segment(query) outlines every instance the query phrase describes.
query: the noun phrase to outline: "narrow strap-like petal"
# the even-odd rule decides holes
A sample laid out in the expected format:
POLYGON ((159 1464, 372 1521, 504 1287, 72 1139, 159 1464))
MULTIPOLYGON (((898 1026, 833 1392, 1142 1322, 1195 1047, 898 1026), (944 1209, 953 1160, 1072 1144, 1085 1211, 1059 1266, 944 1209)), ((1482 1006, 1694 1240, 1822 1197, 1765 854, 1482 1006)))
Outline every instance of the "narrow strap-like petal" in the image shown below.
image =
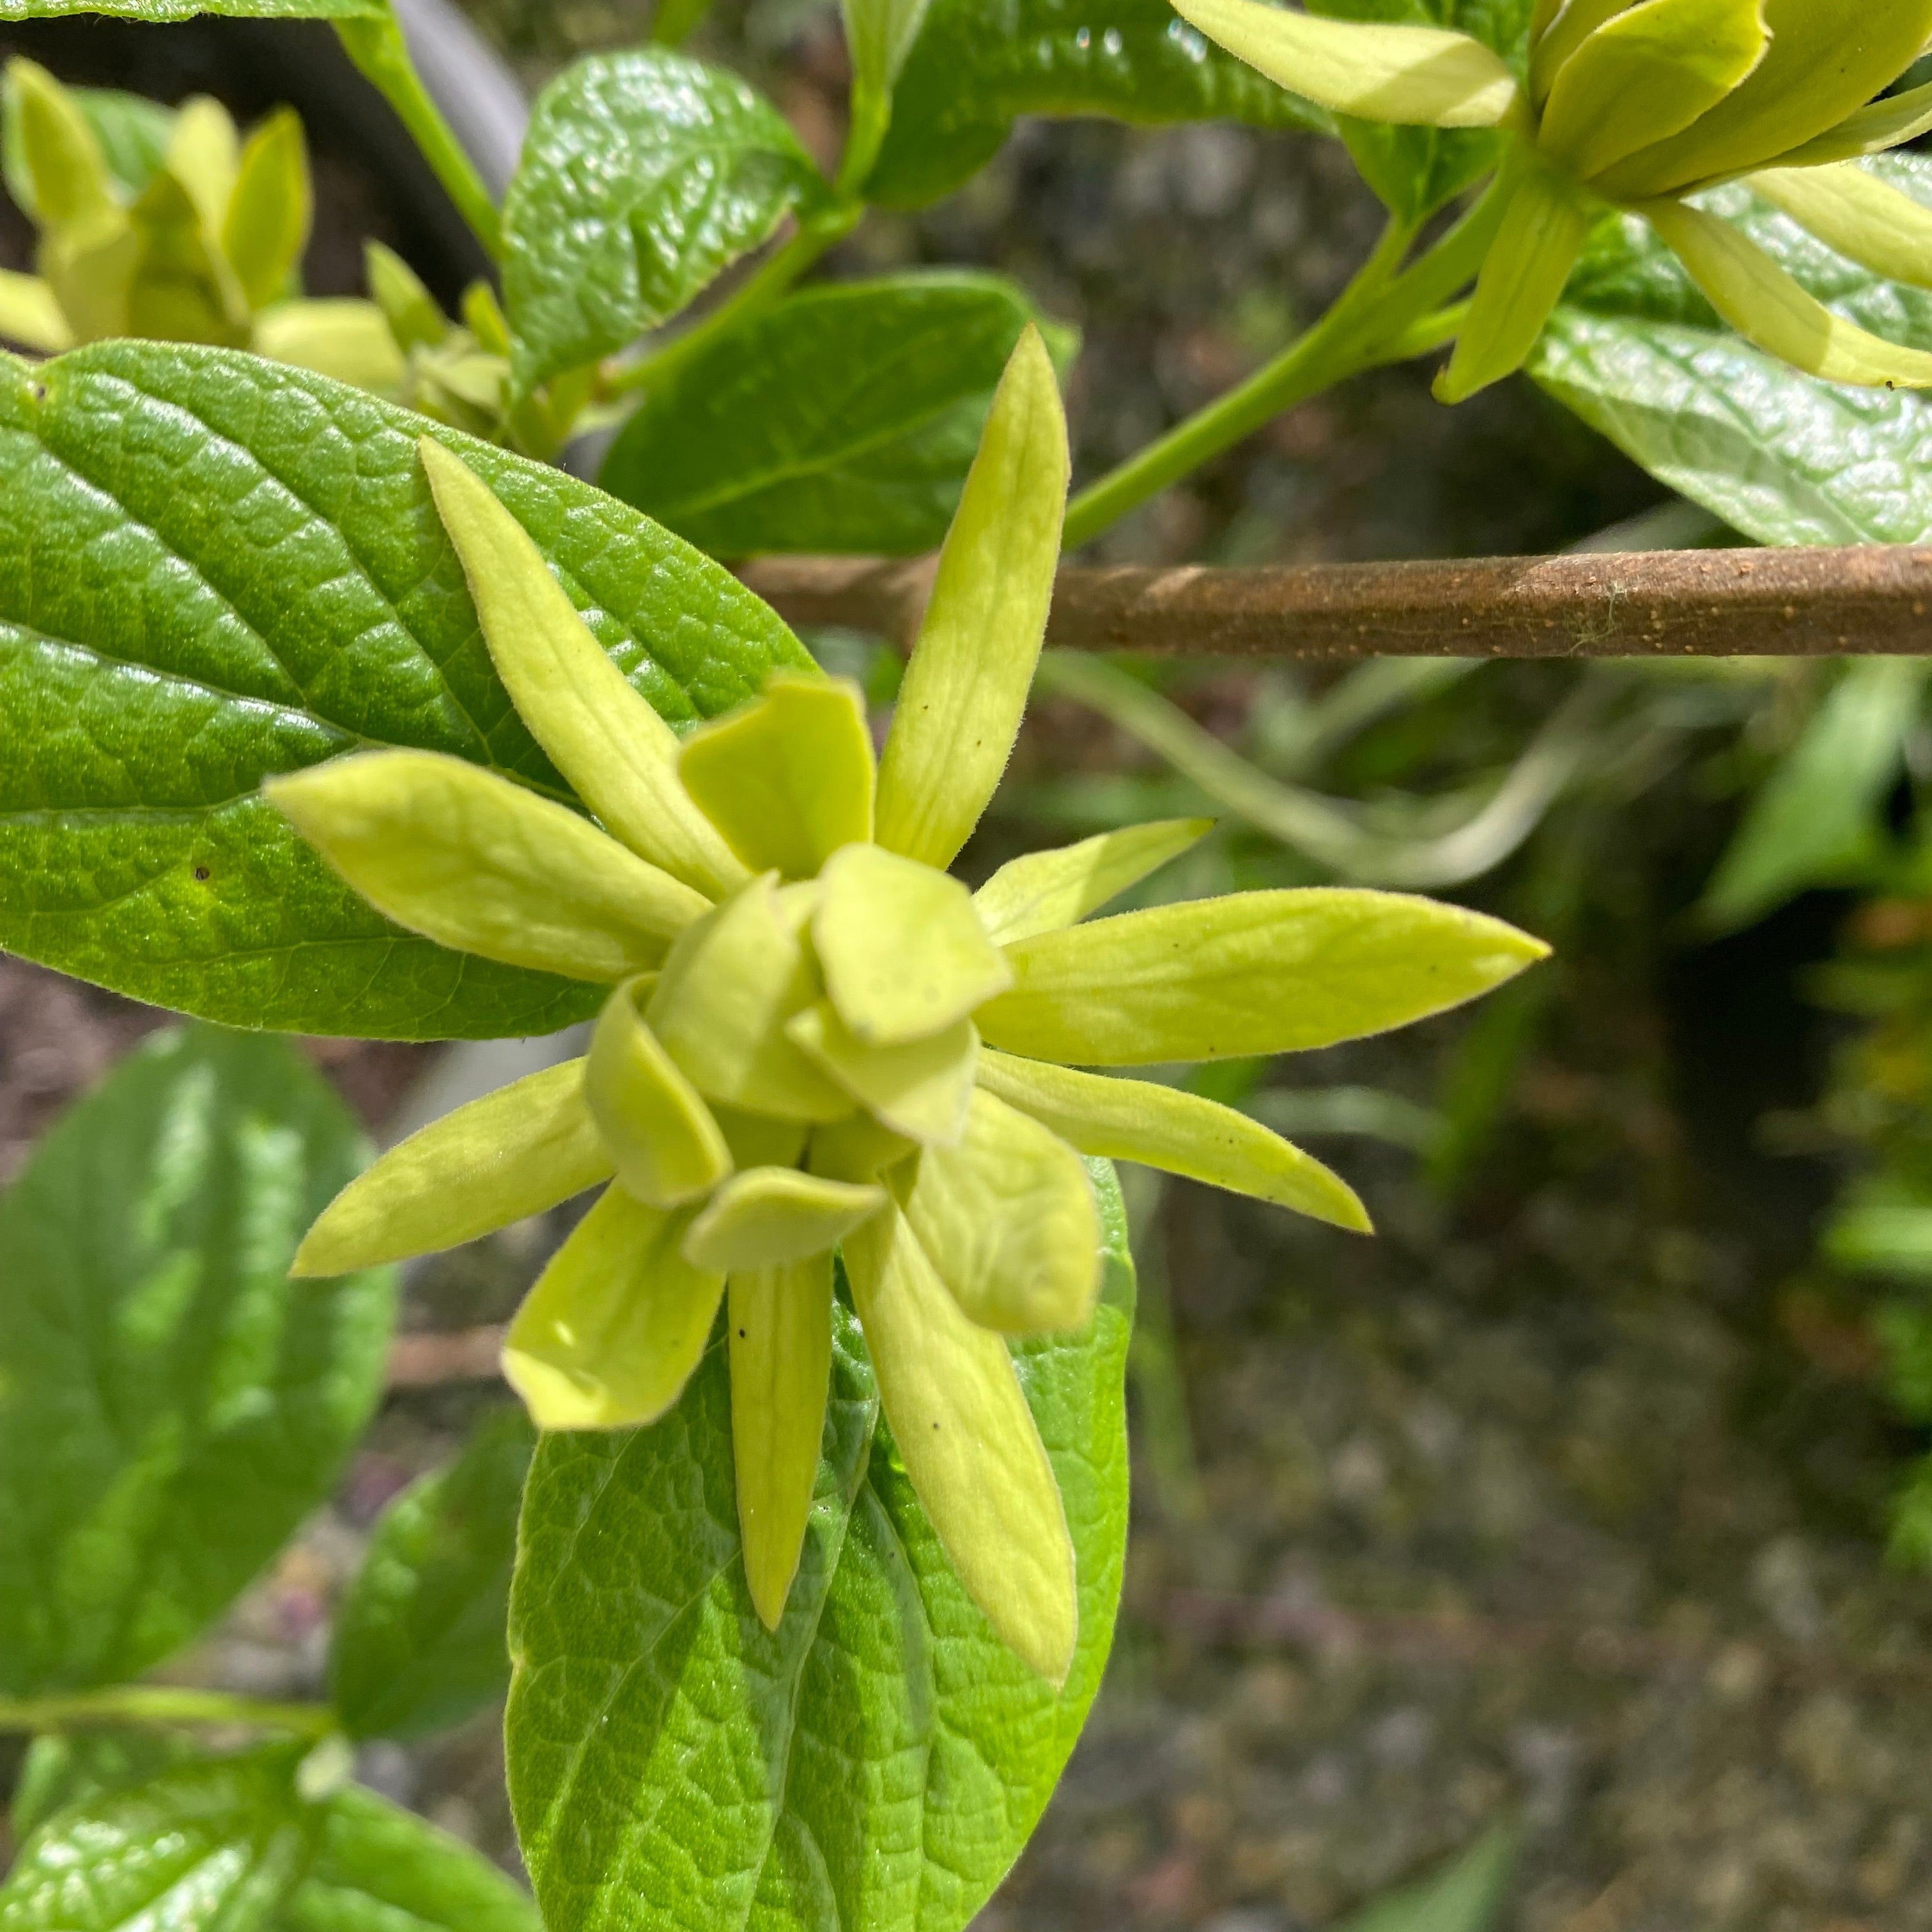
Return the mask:
POLYGON ((52 289, 39 278, 8 269, 0 269, 0 339, 34 351, 53 354, 72 345, 72 334, 52 289))
POLYGON ((520 716, 574 789, 614 835, 641 856, 714 899, 742 884, 747 872, 685 792, 676 776, 680 742, 670 728, 626 680, 591 632, 522 526, 476 474, 440 443, 425 436, 418 445, 442 522, 463 564, 491 658, 520 716))
POLYGON ((1325 887, 1255 892, 1124 914, 1021 941, 1007 950, 1016 971, 1015 988, 979 1010, 975 1019, 986 1042, 1024 1057, 1086 1066, 1145 1064, 1298 1051, 1392 1029, 1476 997, 1546 955, 1549 948, 1499 920, 1419 896, 1358 889, 1325 887))
POLYGON ((829 1387, 833 1282, 832 1256, 829 1251, 790 1266, 732 1274, 728 1282, 728 1330, 736 1493, 747 1582, 758 1615, 768 1629, 777 1629, 798 1564, 818 1469, 829 1387))
POLYGON ((794 1121, 837 1120, 854 1111, 854 1103, 845 1091, 785 1035, 785 1023, 822 998, 824 988, 767 875, 752 882, 687 931, 668 955, 645 1013, 651 1028, 698 1090, 714 1102, 794 1121))
POLYGON ((878 776, 876 838, 883 847, 941 869, 950 865, 985 811, 1009 760, 1037 664, 1058 560, 1070 469, 1066 427, 1055 374, 1038 329, 1029 324, 1009 358, 944 547, 924 622, 900 689, 878 776))
POLYGON ((872 836, 874 765, 862 696, 848 681, 781 671, 770 676, 760 696, 700 729, 680 748, 678 772, 689 795, 740 860, 755 870, 775 869, 788 880, 809 879, 838 848, 872 836))
POLYGON ((1763 59, 1768 43, 1761 0, 1641 0, 1591 32, 1556 73, 1539 124, 1536 146, 1586 181, 1640 148, 1678 133, 1726 97, 1763 59))
POLYGON ((379 394, 394 397, 405 380, 408 368, 382 312, 373 303, 358 298, 317 298, 280 302, 256 314, 250 346, 254 354, 319 373, 379 394))
POLYGON ((1012 982, 1012 970, 984 928, 964 885, 946 874, 874 845, 854 845, 836 854, 825 868, 812 927, 814 948, 831 1002, 855 1039, 866 1045, 902 1045, 943 1032, 1012 982))
POLYGON ((980 1059, 980 1082, 984 1089, 1034 1118, 1087 1156, 1136 1162, 1270 1202, 1358 1232, 1370 1232, 1369 1216, 1354 1190, 1325 1166, 1250 1117, 1203 1096, 1159 1084, 1094 1074, 987 1050, 980 1059))
POLYGON ((973 1094, 966 1133, 955 1147, 929 1147, 892 1174, 894 1195, 940 1277, 968 1318, 982 1327, 1022 1334, 1070 1331, 1086 1322, 1100 1291, 1102 1272, 1098 1209, 1086 1168, 1073 1148, 1038 1120, 982 1089, 973 1094))
POLYGON ((1000 944, 1076 923, 1196 843, 1214 825, 1212 818, 1199 818, 1150 822, 1092 837, 1071 845, 1022 856, 1002 866, 974 896, 974 905, 991 938, 1000 944))
POLYGON ((1528 71, 1533 99, 1539 109, 1547 98, 1556 77, 1574 53, 1600 26, 1637 3, 1637 0, 1567 0, 1559 7, 1552 7, 1548 22, 1540 28, 1532 20, 1528 71))
POLYGON ((1516 80, 1504 61, 1468 35, 1425 26, 1370 24, 1333 20, 1259 0, 1176 0, 1176 11, 1204 34, 1288 90, 1341 113, 1362 118, 1402 124, 1467 128, 1495 126, 1509 116, 1519 98, 1516 80))
POLYGON ((1932 288, 1932 209, 1858 166, 1850 164, 1766 171, 1744 178, 1746 184, 1828 245, 1881 276, 1918 287, 1932 288))
POLYGON ((1745 338, 1786 363, 1824 380, 1871 386, 1932 387, 1932 354, 1888 342, 1833 314, 1734 226, 1682 202, 1670 201, 1648 205, 1643 212, 1724 320, 1745 338))
POLYGON ((1592 221, 1592 212, 1575 188, 1532 159, 1524 163, 1516 178, 1497 235, 1484 260, 1468 310, 1449 363, 1435 382, 1434 393, 1444 404, 1456 403, 1517 370, 1534 347, 1567 282, 1592 221))
POLYGON ((855 1232, 844 1249, 854 1301, 877 1376, 882 1406, 912 1485, 963 1587, 1001 1639, 1040 1676, 1056 1686, 1065 1682, 1078 1630, 1075 1561, 1058 1486, 1001 1336, 970 1322, 944 1286, 903 1215, 890 1208, 855 1232))
POLYGON ((658 1419, 675 1402, 702 1356, 724 1286, 722 1274, 694 1269, 679 1251, 688 1215, 652 1209, 614 1185, 601 1197, 546 1268, 512 1322, 503 1349, 503 1372, 542 1430, 610 1429, 643 1426, 658 1419))
POLYGON ((1603 176, 1601 186, 1614 196, 1631 200, 1676 193, 1765 166, 1840 123, 1906 72, 1932 32, 1932 0, 1767 0, 1764 14, 1771 40, 1762 61, 1731 94, 1681 133, 1636 152, 1603 176))
POLYGON ((17 56, 5 67, 8 118, 15 146, 9 170, 10 184, 23 188, 29 215, 43 229, 82 228, 112 219, 116 205, 112 177, 98 137, 78 101, 44 66, 17 56))
POLYGON ((222 218, 220 243, 252 308, 260 308, 286 292, 298 269, 312 220, 313 196, 305 140, 300 118, 286 106, 275 110, 254 128, 242 148, 233 188, 222 218))
POLYGON ((564 806, 458 758, 424 751, 382 751, 352 754, 265 782, 263 792, 351 886, 390 919, 443 944, 504 962, 609 984, 658 964, 670 940, 710 908, 695 891, 640 859, 564 806))
POLYGON ((724 1135, 702 1098, 646 1025, 638 1008, 639 986, 628 982, 614 990, 599 1016, 585 1069, 585 1098, 625 1190, 649 1205, 669 1208, 706 1194, 731 1172, 734 1162, 724 1135))
POLYGON ((1850 114, 1820 135, 1774 158, 1780 169, 1819 166, 1879 153, 1907 142, 1932 130, 1932 82, 1874 101, 1850 114))
POLYGON ((291 1271, 298 1276, 334 1275, 453 1246, 547 1210, 611 1176, 614 1165, 597 1132, 583 1093, 584 1061, 578 1059, 524 1078, 454 1110, 402 1141, 338 1194, 308 1232, 291 1271))
POLYGON ((850 1230, 885 1205, 887 1197, 883 1187, 830 1180, 790 1168, 766 1167, 742 1170, 723 1184, 694 1220, 685 1238, 683 1252, 694 1265, 728 1272, 788 1265, 832 1250, 850 1230))
POLYGON ((899 1046, 870 1046, 857 1041, 842 1023, 830 1001, 822 1001, 788 1022, 788 1035, 810 1055, 869 1113, 898 1133, 924 1143, 951 1144, 964 1133, 977 1061, 979 1037, 970 1020, 963 1018, 928 1038, 899 1046))

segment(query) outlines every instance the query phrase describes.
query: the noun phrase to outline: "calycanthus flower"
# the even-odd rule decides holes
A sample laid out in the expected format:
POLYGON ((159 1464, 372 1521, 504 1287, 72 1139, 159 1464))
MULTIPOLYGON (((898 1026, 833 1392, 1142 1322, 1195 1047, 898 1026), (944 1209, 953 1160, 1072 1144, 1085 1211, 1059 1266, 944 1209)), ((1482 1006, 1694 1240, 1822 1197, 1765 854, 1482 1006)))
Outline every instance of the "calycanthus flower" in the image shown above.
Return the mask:
POLYGON ((452 946, 611 986, 586 1058, 518 1082, 425 1127, 344 1190, 307 1236, 296 1271, 327 1275, 463 1242, 601 1184, 604 1190, 536 1282, 508 1334, 505 1373, 548 1430, 646 1425, 675 1403, 725 1306, 736 1480, 746 1578, 758 1615, 776 1628, 800 1557, 826 1416, 837 1250, 903 1464, 964 1587, 1006 1642, 1046 1679, 1064 1680, 1078 1632, 1074 1559, 1054 1476, 1016 1377, 1006 1336, 1080 1329, 1101 1286, 1101 1226, 1084 1156, 1138 1160, 1360 1230, 1367 1220, 1346 1183, 1246 1115, 1174 1088, 1078 1070, 1316 1047, 1439 1011, 1508 978, 1546 949, 1495 920, 1404 896, 1338 889, 1256 892, 1082 921, 1202 836, 1206 820, 1148 824, 1014 860, 974 893, 946 872, 985 809, 1007 761, 1040 652, 1058 552, 1069 463, 1056 380, 1038 334, 1028 332, 1000 385, 878 763, 856 688, 815 673, 778 672, 755 699, 680 740, 606 656, 516 520, 456 455, 426 438, 421 452, 495 663, 517 710, 593 818, 459 759, 416 750, 362 752, 270 782, 268 794, 350 885, 394 920, 452 946))
POLYGON ((1742 232, 1688 200, 1702 189, 1740 180, 1834 249, 1884 277, 1932 288, 1932 212, 1858 164, 1932 128, 1932 84, 1877 98, 1912 65, 1932 36, 1931 0, 1535 0, 1526 86, 1496 53, 1471 37, 1442 28, 1340 22, 1256 0, 1173 0, 1178 11, 1199 31, 1285 87, 1343 114, 1376 121, 1452 128, 1495 128, 1510 136, 1480 218, 1495 224, 1468 314, 1436 393, 1456 401, 1520 367, 1543 329, 1594 220, 1609 208, 1645 216, 1726 322, 1759 347, 1804 371, 1835 382, 1874 386, 1932 386, 1932 355, 1888 342, 1834 314, 1742 232))

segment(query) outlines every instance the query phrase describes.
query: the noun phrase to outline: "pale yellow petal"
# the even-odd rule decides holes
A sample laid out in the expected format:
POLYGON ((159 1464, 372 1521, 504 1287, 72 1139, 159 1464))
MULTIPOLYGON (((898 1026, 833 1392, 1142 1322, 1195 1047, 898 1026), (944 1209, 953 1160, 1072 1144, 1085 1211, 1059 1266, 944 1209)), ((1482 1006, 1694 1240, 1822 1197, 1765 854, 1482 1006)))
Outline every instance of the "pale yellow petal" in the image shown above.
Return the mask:
POLYGON ((491 658, 520 716, 574 790, 615 836, 642 857, 714 900, 744 884, 748 872, 686 794, 676 775, 680 742, 670 726, 630 684, 590 630, 523 526, 480 478, 435 440, 424 436, 418 445, 442 520, 463 564, 491 658))
POLYGON ((0 338, 40 353, 56 353, 72 345, 71 332, 52 287, 38 278, 12 270, 0 269, 0 338))
POLYGON ((1085 1155, 1140 1163, 1273 1203, 1359 1232, 1370 1232, 1370 1218, 1354 1191, 1326 1166, 1245 1114, 1186 1090, 1156 1084, 1094 1074, 987 1050, 981 1058, 979 1078, 982 1088, 1036 1119, 1085 1155))
POLYGON ((1256 892, 1129 913, 1024 940, 1006 949, 1016 976, 1013 989, 980 1009, 974 1018, 986 1043, 1025 1057, 1086 1066, 1144 1064, 1298 1051, 1388 1030, 1463 1002, 1501 983, 1547 953, 1547 947, 1497 920, 1414 896, 1337 886, 1256 892))
POLYGON ((1879 153, 1910 141, 1932 130, 1932 82, 1886 97, 1852 112, 1824 133, 1775 158, 1780 168, 1817 166, 1879 153))
POLYGON ((1882 277, 1922 288, 1932 287, 1932 209, 1852 162, 1830 166, 1778 169, 1747 176, 1745 184, 1830 247, 1882 277))
POLYGON ((1892 344, 1834 314, 1735 226, 1685 204, 1673 201, 1647 204, 1643 212, 1724 320, 1746 339, 1786 363, 1826 380, 1877 387, 1932 387, 1932 354, 1892 344))
POLYGON ((212 238, 220 236, 239 175, 242 143, 234 122, 225 106, 210 96, 192 96, 177 110, 163 165, 192 200, 205 232, 212 238))
POLYGON ((792 1120, 832 1120, 852 1113, 854 1102, 784 1032, 785 1022, 823 998, 824 988, 812 960, 766 876, 754 880, 684 933, 667 958, 645 1015, 653 1031, 699 1091, 712 1101, 792 1120))
POLYGON ((874 761, 862 694, 850 681, 778 671, 768 679, 760 698, 702 728, 682 743, 677 769, 685 789, 738 857, 755 870, 775 869, 787 879, 810 879, 839 848, 872 836, 874 761))
POLYGON ((1071 845, 1022 856, 1002 866, 974 896, 974 905, 989 936, 1000 944, 1074 924, 1191 847, 1214 827, 1214 820, 1202 818, 1155 821, 1096 836, 1071 845))
POLYGON ((1012 972, 1000 950, 988 937, 964 884, 946 874, 877 846, 852 845, 836 854, 825 867, 812 928, 814 948, 830 1000, 854 1038, 866 1046, 902 1045, 944 1031, 1012 982, 1012 972))
POLYGON ((610 1178, 614 1168, 584 1102, 582 1060, 575 1060, 526 1077, 453 1111, 400 1142, 340 1192, 309 1230, 290 1272, 297 1276, 331 1276, 454 1246, 548 1209, 610 1178))
POLYGON ((1468 35, 1438 28, 1336 20, 1260 0, 1176 0, 1176 11, 1208 38, 1289 91, 1345 115, 1372 120, 1444 127, 1490 127, 1505 121, 1517 104, 1517 84, 1507 65, 1490 50, 1468 35))
POLYGON ((444 944, 508 963, 608 984, 658 964, 670 939, 710 908, 692 889, 641 860, 568 808, 460 759, 424 751, 382 751, 352 754, 265 782, 263 792, 353 889, 389 918, 444 944))
POLYGON ((850 1231, 879 1210, 888 1199, 884 1189, 875 1185, 846 1184, 789 1168, 766 1167, 742 1170, 723 1184, 694 1219, 684 1240, 683 1253, 693 1264, 727 1273, 788 1265, 831 1250, 850 1231))
POLYGON ((312 370, 392 398, 404 381, 407 368, 385 317, 374 304, 355 298, 301 298, 272 304, 255 315, 251 346, 254 352, 271 360, 312 370))
POLYGON ((830 1378, 833 1276, 832 1255, 828 1251, 788 1266, 732 1274, 728 1283, 728 1328, 736 1493, 747 1582, 758 1615, 768 1629, 777 1629, 799 1562, 819 1464, 830 1378))
POLYGON ((1065 1681, 1078 1634, 1075 1559, 1058 1484, 1019 1386, 1004 1338, 969 1321, 944 1285, 903 1214, 890 1208, 857 1228, 844 1244, 845 1262, 887 1421, 914 1490, 964 1589, 998 1634, 1036 1673, 1057 1687, 1065 1681))
POLYGON ((787 1033, 874 1117, 896 1132, 923 1143, 956 1143, 964 1130, 978 1056, 978 1036, 970 1020, 962 1019, 926 1039, 900 1046, 868 1046, 860 1042, 843 1024, 830 1001, 823 1001, 788 1022, 787 1033))
POLYGON ((82 228, 98 224, 116 212, 112 179, 98 137, 79 104, 44 67, 17 56, 8 62, 4 72, 8 115, 32 206, 26 212, 42 229, 82 228))
POLYGON ((313 195, 302 122, 292 110, 281 107, 254 128, 242 151, 233 190, 222 217, 221 244, 252 308, 260 309, 285 292, 299 270, 313 217, 313 195))
POLYGON ((916 1152, 918 1142, 889 1128, 868 1114, 861 1112, 842 1121, 817 1127, 812 1132, 806 1160, 808 1172, 854 1184, 869 1182, 887 1175, 890 1169, 916 1152))
POLYGON ((966 1133, 955 1147, 928 1147, 892 1174, 893 1194, 941 1280, 970 1320, 982 1327, 1021 1334, 1072 1330, 1086 1322, 1100 1291, 1102 1274, 1099 1213, 1087 1169, 1074 1148, 1039 1121, 982 1088, 972 1095, 966 1133))
POLYGON ((614 1162, 620 1185, 652 1207, 670 1208, 706 1194, 731 1172, 734 1162, 724 1135, 700 1096, 645 1023, 638 1004, 641 988, 634 982, 615 988, 599 1016, 586 1066, 584 1091, 589 1108, 614 1162))
POLYGON ((941 869, 950 865, 985 812, 1009 760, 1038 662, 1058 561, 1070 467, 1066 428, 1055 373, 1038 330, 1029 324, 1008 362, 944 547, 922 628, 899 692, 878 776, 877 839, 883 847, 941 869))
POLYGON ((556 1430, 634 1427, 658 1420, 676 1401, 703 1354, 724 1288, 723 1276, 693 1268, 679 1252, 688 1214, 652 1209, 614 1185, 599 1198, 544 1270, 513 1321, 503 1348, 502 1371, 541 1430, 556 1430))

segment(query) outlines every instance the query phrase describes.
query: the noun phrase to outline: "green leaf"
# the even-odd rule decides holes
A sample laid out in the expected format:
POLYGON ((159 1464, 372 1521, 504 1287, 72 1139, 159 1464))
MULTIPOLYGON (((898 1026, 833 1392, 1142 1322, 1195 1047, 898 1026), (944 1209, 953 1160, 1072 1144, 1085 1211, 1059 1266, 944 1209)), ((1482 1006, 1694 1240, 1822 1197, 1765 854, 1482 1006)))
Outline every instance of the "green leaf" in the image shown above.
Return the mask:
MULTIPOLYGON (((1610 220, 1591 239, 1561 306, 1528 366, 1538 382, 1662 481, 1760 542, 1778 544, 1920 543, 1932 532, 1932 400, 1916 392, 1826 384, 1792 370, 1725 329, 1678 264, 1636 217, 1610 220)), ((1836 254, 1740 185, 1698 197, 1698 206, 1728 218, 1834 313, 1895 343, 1932 351, 1932 294, 1883 279, 1836 254)), ((1871 172, 1924 205, 1932 206, 1932 159, 1891 154, 1864 164, 1871 172)))
POLYGON ((1376 1901, 1348 1922, 1344 1932, 1484 1932, 1495 1923, 1505 1900, 1518 1847, 1514 1829, 1502 1824, 1486 1832, 1474 1844, 1430 1878, 1376 1901))
POLYGON ((321 1837, 326 1813, 298 1795, 296 1773, 308 1745, 283 1744, 220 1759, 187 1761, 133 1787, 100 1792, 52 1814, 26 1846, 0 1892, 0 1932, 145 1932, 164 1924, 172 1932, 248 1932, 268 1922, 310 1867, 321 1837))
POLYGON ((920 206, 952 191, 990 160, 1020 116, 1102 116, 1146 127, 1225 118, 1263 128, 1333 130, 1332 118, 1216 47, 1174 14, 1166 0, 932 0, 925 22, 897 80, 890 128, 865 188, 868 199, 895 206, 920 206))
POLYGON ((272 1921, 275 1932, 541 1932, 540 1922, 530 1897, 471 1847, 368 1791, 352 1785, 328 1801, 322 1839, 310 1872, 272 1921))
POLYGON ((22 1842, 55 1812, 108 1792, 137 1785, 198 1754, 194 1744, 182 1733, 158 1730, 105 1728, 67 1734, 44 1733, 34 1738, 25 1754, 14 1790, 9 1820, 16 1842, 22 1842))
POLYGON ((1902 767, 1906 741, 1918 724, 1920 696, 1932 667, 1918 659, 1877 657, 1851 664, 1756 796, 1706 890, 1697 911, 1706 926, 1726 930, 1751 923, 1808 886, 1856 881, 1870 870, 1884 850, 1882 808, 1902 767))
MULTIPOLYGON (((1394 214, 1418 223, 1469 187, 1495 166, 1501 140, 1489 130, 1455 130, 1346 119, 1340 130, 1364 179, 1394 214)), ((1310 10, 1335 18, 1387 24, 1435 26, 1467 33, 1520 69, 1533 0, 1319 0, 1310 10)))
POLYGON ((89 13, 155 24, 178 22, 202 14, 242 17, 279 18, 376 17, 388 13, 388 0, 0 0, 0 23, 89 13))
POLYGON ((518 1510, 533 1440, 522 1409, 505 1407, 484 1418, 455 1462, 414 1483, 392 1502, 376 1526, 364 1561, 338 1613, 334 1640, 332 1697, 344 1727, 353 1736, 412 1736, 455 1724, 500 1697, 507 1688, 509 1670, 505 1632, 518 1510))
POLYGON ((716 556, 794 551, 915 555, 940 544, 956 505, 1000 373, 1028 322, 1037 319, 1022 291, 995 276, 939 272, 811 287, 710 344, 649 394, 614 444, 599 479, 603 486, 716 556))
POLYGON ((788 210, 814 202, 824 184, 784 120, 763 96, 728 71, 658 46, 580 59, 540 94, 504 209, 506 301, 514 333, 517 378, 526 387, 626 346, 645 330, 677 314, 734 260, 766 238, 788 210))
POLYGON ((832 1385, 814 1512, 784 1617, 774 1634, 759 1622, 743 1576, 735 1516, 724 1348, 716 1343, 676 1408, 653 1429, 631 1435, 549 1436, 541 1443, 526 1497, 511 1628, 515 1675, 507 1729, 509 1782, 525 1856, 548 1922, 584 1932, 673 1928, 707 1932, 723 1918, 753 1932, 817 1932, 829 1924, 956 1932, 984 1902, 1031 1832, 1085 1718, 1110 1643, 1126 1538, 1126 1470, 1122 1386, 1134 1288, 1122 1208, 1110 1169, 1094 1167, 1106 1245, 1107 1288, 1088 1330, 1016 1346, 1019 1375, 1063 1492, 1079 1568, 1080 1641, 1064 1690, 1057 1694, 1001 1644, 954 1578, 884 1432, 862 1339, 842 1299, 836 1314, 832 1385))
MULTIPOLYGON (((567 797, 496 676, 414 446, 424 420, 319 376, 222 350, 115 342, 35 366, 0 359, 0 946, 149 1001, 247 1025, 376 1037, 446 1037, 538 1034, 590 1015, 596 989, 448 951, 391 925, 344 885, 256 790, 260 780, 369 744, 439 749, 567 797)), ((772 667, 811 662, 782 622, 726 573, 634 512, 558 472, 437 430, 517 515, 632 685, 673 720, 711 714, 752 695, 772 667)))
POLYGON ((286 1271, 303 1230, 366 1157, 361 1136, 336 1094, 292 1048, 278 1041, 192 1029, 156 1036, 57 1124, 0 1205, 0 1688, 19 1694, 106 1684, 135 1676, 192 1639, 223 1610, 329 1490, 380 1395, 392 1312, 393 1278, 381 1270, 290 1287, 286 1271))

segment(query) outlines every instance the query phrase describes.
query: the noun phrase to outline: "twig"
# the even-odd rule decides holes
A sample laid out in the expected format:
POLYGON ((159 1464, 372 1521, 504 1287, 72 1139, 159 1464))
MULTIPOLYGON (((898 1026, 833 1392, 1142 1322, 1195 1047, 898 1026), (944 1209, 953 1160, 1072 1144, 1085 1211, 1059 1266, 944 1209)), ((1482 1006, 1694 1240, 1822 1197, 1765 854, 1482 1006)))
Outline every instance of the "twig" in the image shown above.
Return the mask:
MULTIPOLYGON (((1555 658, 1932 654, 1932 548, 1870 546, 1649 552, 1268 568, 1062 568, 1047 629, 1050 644, 1082 650, 1282 658, 1352 659, 1382 656, 1555 658)), ((933 560, 774 556, 742 567, 743 580, 794 623, 869 631, 906 646, 915 634, 931 584, 933 560)))

